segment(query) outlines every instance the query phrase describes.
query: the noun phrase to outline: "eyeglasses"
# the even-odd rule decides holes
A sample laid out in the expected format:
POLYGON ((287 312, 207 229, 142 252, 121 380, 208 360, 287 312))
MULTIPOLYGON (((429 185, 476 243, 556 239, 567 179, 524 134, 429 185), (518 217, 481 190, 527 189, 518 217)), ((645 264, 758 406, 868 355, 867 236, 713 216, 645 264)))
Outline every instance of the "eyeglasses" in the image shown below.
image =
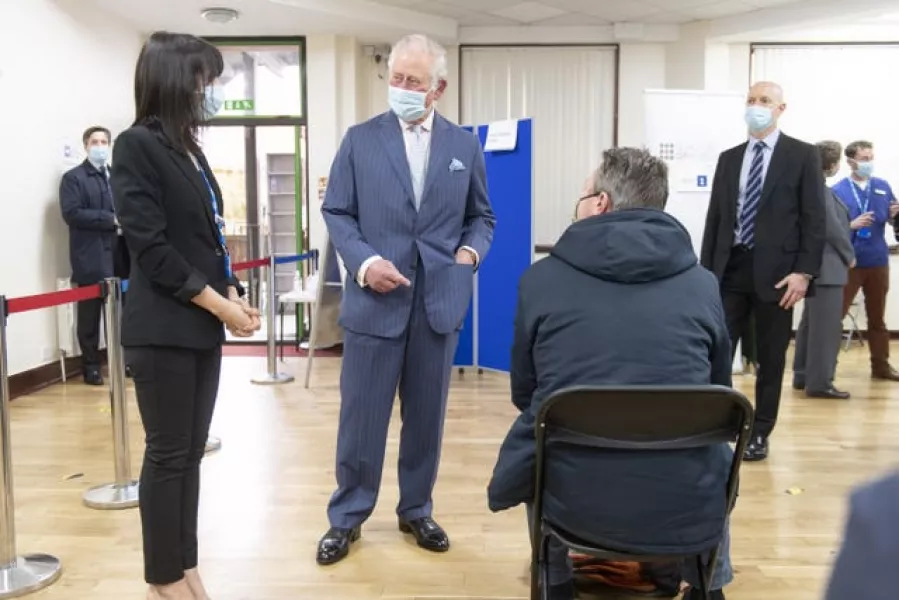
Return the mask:
POLYGON ((578 199, 575 204, 573 217, 572 222, 577 221, 577 213, 580 203, 586 200, 592 199, 597 197, 604 193, 605 193, 611 202, 611 196, 607 191, 600 189, 583 196, 578 199))

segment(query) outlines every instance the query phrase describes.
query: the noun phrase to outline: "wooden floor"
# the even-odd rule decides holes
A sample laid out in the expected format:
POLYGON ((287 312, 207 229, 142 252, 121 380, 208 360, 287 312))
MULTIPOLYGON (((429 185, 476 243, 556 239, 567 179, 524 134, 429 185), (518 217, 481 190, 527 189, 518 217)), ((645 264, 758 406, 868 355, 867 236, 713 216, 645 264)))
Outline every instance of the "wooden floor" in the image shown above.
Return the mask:
MULTIPOLYGON (((392 427, 380 504, 348 560, 332 568, 318 568, 314 561, 315 544, 326 527, 325 505, 333 487, 334 442, 338 409, 338 358, 317 361, 310 392, 299 383, 273 388, 252 386, 249 377, 265 369, 262 358, 227 358, 212 434, 222 438, 224 448, 204 461, 201 519, 201 567, 214 600, 337 600, 449 598, 489 599, 526 597, 528 547, 523 511, 494 515, 486 509, 485 489, 501 440, 515 414, 509 400, 506 376, 467 374, 452 384, 441 471, 435 495, 435 516, 452 536, 453 548, 446 556, 422 552, 397 532, 394 512, 396 493, 397 422, 392 427)), ((868 377, 866 350, 853 349, 841 357, 839 384, 855 394, 850 402, 810 401, 785 389, 780 422, 772 443, 772 458, 766 463, 744 466, 741 495, 732 529, 736 581, 726 590, 729 600, 818 600, 841 532, 846 494, 851 486, 896 465, 899 458, 899 384, 872 383, 868 377)), ((19 552, 45 552, 61 557, 65 570, 61 581, 32 597, 65 600, 137 600, 143 598, 139 525, 137 509, 107 512, 83 508, 80 495, 85 488, 112 480, 111 433, 107 395, 76 382, 15 401, 11 412, 19 552)), ((132 462, 137 475, 141 457, 142 435, 133 398, 130 406, 132 462)), ((301 377, 306 360, 294 358, 282 367, 301 377)), ((740 377, 737 384, 748 392, 752 377, 740 377)))

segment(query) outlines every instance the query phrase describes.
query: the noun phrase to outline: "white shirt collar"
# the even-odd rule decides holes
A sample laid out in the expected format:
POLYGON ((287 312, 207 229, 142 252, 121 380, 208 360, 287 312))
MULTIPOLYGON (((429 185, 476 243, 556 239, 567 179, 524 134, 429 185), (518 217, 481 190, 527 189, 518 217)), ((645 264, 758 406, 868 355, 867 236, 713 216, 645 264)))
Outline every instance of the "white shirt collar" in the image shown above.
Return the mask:
POLYGON ((773 150, 780 136, 780 129, 776 129, 764 138, 760 140, 754 137, 750 137, 749 142, 749 150, 753 149, 758 142, 764 142, 767 148, 773 150))
MULTIPOLYGON (((423 122, 419 123, 426 132, 433 132, 433 124, 435 117, 436 109, 432 108, 430 112, 423 122)), ((410 124, 397 117, 400 123, 401 129, 404 132, 408 132, 410 124)))

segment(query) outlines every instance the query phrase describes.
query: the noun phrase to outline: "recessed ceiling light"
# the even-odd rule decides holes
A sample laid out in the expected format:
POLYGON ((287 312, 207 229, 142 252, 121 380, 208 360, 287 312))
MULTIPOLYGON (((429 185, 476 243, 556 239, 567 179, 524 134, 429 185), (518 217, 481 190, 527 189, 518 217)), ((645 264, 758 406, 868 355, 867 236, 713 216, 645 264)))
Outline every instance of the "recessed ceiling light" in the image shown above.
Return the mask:
POLYGON ((233 9, 227 8, 216 7, 204 9, 201 13, 202 17, 211 22, 219 24, 227 24, 239 18, 239 12, 233 9))

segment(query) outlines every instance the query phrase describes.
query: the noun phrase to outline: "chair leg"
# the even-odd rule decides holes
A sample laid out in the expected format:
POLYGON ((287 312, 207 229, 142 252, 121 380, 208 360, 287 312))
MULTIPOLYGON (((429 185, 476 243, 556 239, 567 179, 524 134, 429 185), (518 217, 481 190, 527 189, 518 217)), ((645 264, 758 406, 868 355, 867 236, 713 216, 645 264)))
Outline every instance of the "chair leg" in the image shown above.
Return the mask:
POLYGON ((540 553, 541 559, 539 563, 541 568, 540 595, 540 600, 549 600, 549 590, 550 586, 549 579, 549 572, 548 549, 550 538, 549 536, 544 535, 541 540, 541 548, 540 553))

